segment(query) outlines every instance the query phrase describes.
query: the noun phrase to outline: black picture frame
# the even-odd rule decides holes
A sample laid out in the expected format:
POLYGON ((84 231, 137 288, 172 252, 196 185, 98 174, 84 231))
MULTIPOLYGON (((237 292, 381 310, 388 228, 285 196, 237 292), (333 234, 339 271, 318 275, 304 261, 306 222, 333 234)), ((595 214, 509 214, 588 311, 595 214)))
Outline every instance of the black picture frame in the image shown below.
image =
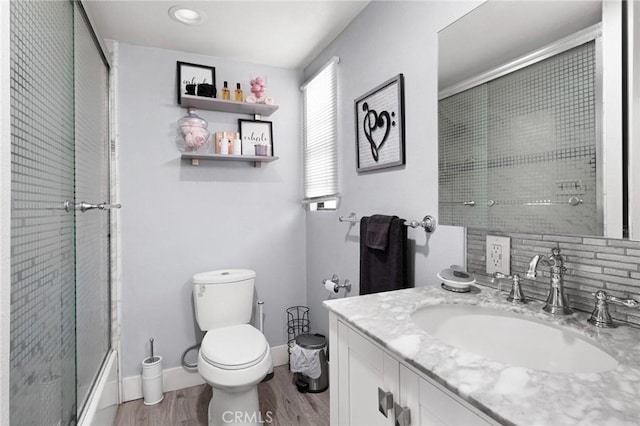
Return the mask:
POLYGON ((273 128, 272 121, 242 119, 238 119, 238 129, 242 143, 242 155, 253 156, 274 156, 273 128), (258 153, 260 149, 256 150, 255 145, 266 145, 264 154, 258 153))
MULTIPOLYGON (((195 85, 205 83, 214 85, 214 94, 215 92, 216 78, 215 67, 190 63, 186 62, 177 61, 176 69, 177 83, 177 103, 181 104, 183 94, 187 93, 186 86, 188 84, 193 84, 195 85)), ((196 94, 194 86, 193 94, 196 94)))
POLYGON ((405 133, 404 110, 404 74, 399 74, 361 96, 354 101, 356 127, 355 131, 356 143, 356 168, 358 173, 398 166, 405 164, 405 133))

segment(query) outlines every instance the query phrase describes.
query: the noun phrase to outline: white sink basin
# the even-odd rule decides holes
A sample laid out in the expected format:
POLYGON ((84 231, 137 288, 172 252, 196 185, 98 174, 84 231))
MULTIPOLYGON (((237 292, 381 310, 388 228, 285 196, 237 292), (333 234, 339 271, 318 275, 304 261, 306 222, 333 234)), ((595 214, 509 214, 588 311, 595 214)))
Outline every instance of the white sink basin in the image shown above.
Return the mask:
POLYGON ((496 309, 473 305, 455 304, 443 304, 422 308, 411 315, 412 320, 426 332, 448 344, 493 360, 517 366, 552 372, 573 373, 595 373, 607 371, 617 367, 618 362, 594 342, 572 331, 528 317, 496 309))

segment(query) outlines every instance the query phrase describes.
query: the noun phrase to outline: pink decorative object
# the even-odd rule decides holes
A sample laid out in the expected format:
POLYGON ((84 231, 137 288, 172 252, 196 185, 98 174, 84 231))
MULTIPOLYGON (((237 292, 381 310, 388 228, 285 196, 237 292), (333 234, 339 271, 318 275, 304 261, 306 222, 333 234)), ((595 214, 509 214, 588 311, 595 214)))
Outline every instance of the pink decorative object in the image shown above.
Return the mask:
POLYGON ((208 130, 200 127, 190 126, 182 126, 182 130, 184 137, 186 147, 188 151, 196 150, 203 146, 208 139, 209 135, 208 130))
POLYGON ((255 96, 258 100, 261 98, 266 89, 266 87, 264 79, 258 76, 250 81, 251 88, 250 90, 255 96))
POLYGON ((179 125, 183 139, 178 145, 179 149, 189 152, 195 151, 203 147, 209 139, 209 132, 207 129, 208 125, 207 122, 195 114, 195 110, 189 107, 188 115, 183 118, 179 121, 179 125))

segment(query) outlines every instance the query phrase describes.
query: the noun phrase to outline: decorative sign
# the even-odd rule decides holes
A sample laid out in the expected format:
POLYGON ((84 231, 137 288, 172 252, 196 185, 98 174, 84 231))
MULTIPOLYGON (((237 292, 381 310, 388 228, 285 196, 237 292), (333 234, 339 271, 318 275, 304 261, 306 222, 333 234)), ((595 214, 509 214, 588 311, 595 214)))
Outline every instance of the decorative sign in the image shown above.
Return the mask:
POLYGON ((357 160, 357 172, 362 172, 405 164, 404 119, 404 87, 403 75, 400 74, 355 100, 356 138, 357 160))
POLYGON ((242 145, 242 155, 255 156, 274 156, 273 143, 272 122, 268 121, 238 119, 239 129, 242 145))
POLYGON ((181 98, 183 94, 196 95, 197 86, 201 85, 212 93, 207 94, 201 93, 197 95, 215 97, 215 67, 213 67, 177 61, 177 100, 178 104, 181 104, 181 98))

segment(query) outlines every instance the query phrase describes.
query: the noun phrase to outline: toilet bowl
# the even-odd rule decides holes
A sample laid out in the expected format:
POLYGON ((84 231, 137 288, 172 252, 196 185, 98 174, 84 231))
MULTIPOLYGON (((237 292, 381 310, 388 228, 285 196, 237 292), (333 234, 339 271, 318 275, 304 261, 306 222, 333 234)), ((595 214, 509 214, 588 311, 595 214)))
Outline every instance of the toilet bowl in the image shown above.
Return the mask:
POLYGON ((209 426, 227 425, 231 424, 238 425, 256 426, 264 423, 259 410, 257 385, 269 372, 272 367, 271 351, 267 341, 263 334, 248 323, 251 318, 255 272, 248 270, 225 270, 207 272, 195 275, 193 293, 197 321, 201 329, 206 332, 198 356, 198 371, 213 390, 208 412, 209 426))
POLYGON ((264 336, 256 329, 250 325, 244 324, 209 331, 203 340, 198 358, 198 371, 206 382, 212 386, 213 392, 209 407, 209 425, 228 424, 244 424, 248 425, 261 424, 258 399, 257 385, 268 373, 272 365, 272 361, 270 349, 264 336))

